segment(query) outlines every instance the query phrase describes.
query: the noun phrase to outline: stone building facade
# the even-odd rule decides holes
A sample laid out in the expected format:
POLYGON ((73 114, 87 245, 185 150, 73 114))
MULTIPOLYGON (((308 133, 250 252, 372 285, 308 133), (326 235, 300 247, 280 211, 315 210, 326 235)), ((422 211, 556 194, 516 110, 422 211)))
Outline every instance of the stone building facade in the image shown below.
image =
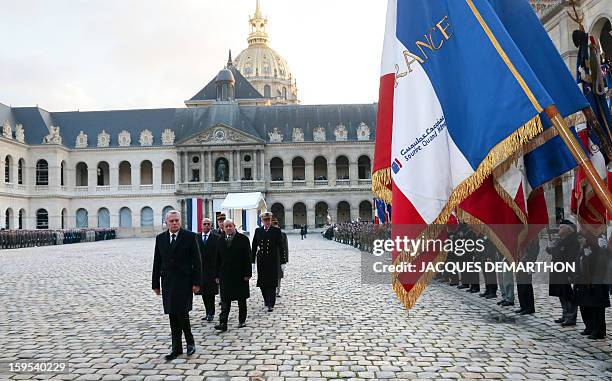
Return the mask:
POLYGON ((248 48, 238 56, 236 65, 230 57, 224 68, 182 108, 75 112, 49 112, 38 107, 10 107, 0 104, 0 228, 18 229, 92 227, 118 227, 120 235, 149 235, 161 230, 164 212, 170 209, 185 210, 185 200, 196 197, 204 199, 204 214, 211 217, 221 211, 221 203, 229 192, 263 192, 268 206, 286 229, 305 224, 312 228, 323 225, 329 215, 334 222, 354 219, 371 220, 373 211, 370 174, 374 148, 376 105, 300 105, 294 80, 285 61, 269 47, 263 19, 258 2, 255 14, 250 20, 252 27, 248 48), (266 70, 270 59, 275 61, 270 74, 266 70), (252 70, 244 73, 249 64, 252 70), (268 93, 266 86, 274 90, 268 93))

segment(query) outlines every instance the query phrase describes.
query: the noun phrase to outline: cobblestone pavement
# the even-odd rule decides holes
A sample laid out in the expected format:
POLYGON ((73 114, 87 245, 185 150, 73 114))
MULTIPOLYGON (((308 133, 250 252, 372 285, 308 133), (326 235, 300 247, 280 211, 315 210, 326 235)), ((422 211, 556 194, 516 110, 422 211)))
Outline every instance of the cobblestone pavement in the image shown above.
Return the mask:
POLYGON ((610 340, 593 342, 578 335, 583 326, 561 328, 551 322, 559 313, 556 301, 545 296, 545 288, 539 289, 536 316, 519 317, 494 303, 441 284, 431 285, 411 312, 405 311, 387 285, 361 285, 359 271, 360 253, 353 248, 329 241, 313 234, 303 241, 297 236, 290 236, 291 257, 282 297, 273 313, 265 313, 260 292, 252 285, 247 329, 236 329, 236 306, 230 316, 230 330, 222 334, 214 333, 213 324, 201 322, 203 307, 201 300, 196 298, 191 316, 198 352, 190 358, 183 356, 169 363, 162 360, 170 345, 168 320, 162 313, 161 300, 150 291, 150 276, 154 240, 134 239, 5 251, 0 254, 1 305, 0 328, 0 361, 18 360, 69 361, 71 373, 52 376, 10 373, 0 373, 0 379, 141 380, 200 380, 204 378, 307 379, 339 378, 452 379, 603 380, 612 378, 610 340))

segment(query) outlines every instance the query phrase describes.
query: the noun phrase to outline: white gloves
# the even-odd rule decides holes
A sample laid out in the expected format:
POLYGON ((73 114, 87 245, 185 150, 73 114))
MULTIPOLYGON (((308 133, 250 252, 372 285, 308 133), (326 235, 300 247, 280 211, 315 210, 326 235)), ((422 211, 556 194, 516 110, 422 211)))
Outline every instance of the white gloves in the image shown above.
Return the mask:
POLYGON ((257 268, 256 269, 256 264, 252 264, 252 273, 255 273, 257 268))

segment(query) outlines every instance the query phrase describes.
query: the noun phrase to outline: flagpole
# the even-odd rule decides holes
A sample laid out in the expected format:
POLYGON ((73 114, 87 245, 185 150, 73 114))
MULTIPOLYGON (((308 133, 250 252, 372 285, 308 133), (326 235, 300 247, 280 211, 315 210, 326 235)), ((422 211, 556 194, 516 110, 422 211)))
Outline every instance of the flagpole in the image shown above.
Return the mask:
POLYGON ((590 160, 586 155, 582 147, 571 132, 567 124, 555 105, 552 105, 543 110, 552 122, 554 127, 574 158, 584 171, 587 179, 597 195, 607 209, 608 213, 612 213, 612 196, 590 160))

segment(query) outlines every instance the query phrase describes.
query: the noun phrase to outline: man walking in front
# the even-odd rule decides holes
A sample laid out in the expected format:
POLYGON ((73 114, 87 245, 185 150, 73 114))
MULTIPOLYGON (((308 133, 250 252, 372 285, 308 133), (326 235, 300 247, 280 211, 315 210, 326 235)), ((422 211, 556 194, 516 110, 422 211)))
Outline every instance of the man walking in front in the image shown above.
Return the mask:
POLYGON ((183 353, 182 342, 183 333, 187 344, 187 355, 195 354, 195 344, 190 325, 189 313, 192 309, 193 294, 200 291, 202 279, 202 267, 196 234, 181 228, 181 214, 177 211, 169 211, 166 216, 167 230, 156 237, 156 241, 152 277, 152 289, 158 295, 162 294, 164 313, 169 315, 172 339, 172 351, 164 357, 169 361, 174 359, 183 353))
POLYGON ((232 301, 236 300, 238 302, 239 314, 239 328, 246 326, 247 310, 247 300, 250 296, 249 281, 252 275, 250 256, 250 247, 248 237, 236 231, 234 223, 231 219, 224 220, 225 236, 219 239, 217 246, 217 275, 216 280, 220 285, 221 309, 219 324, 213 328, 222 332, 227 331, 227 324, 232 301))
POLYGON ((285 257, 284 249, 282 241, 281 229, 270 225, 273 217, 271 212, 265 212, 260 215, 264 227, 256 228, 252 243, 252 262, 257 264, 257 285, 261 290, 265 305, 270 313, 272 312, 276 301, 276 289, 278 285, 279 274, 281 259, 285 257))
POLYGON ((217 276, 217 246, 220 236, 216 233, 216 229, 212 231, 212 223, 209 218, 205 218, 202 222, 202 232, 198 240, 202 263, 203 276, 201 293, 205 308, 206 315, 203 319, 209 322, 213 321, 215 313, 215 295, 219 294, 218 285, 215 280, 217 276))

